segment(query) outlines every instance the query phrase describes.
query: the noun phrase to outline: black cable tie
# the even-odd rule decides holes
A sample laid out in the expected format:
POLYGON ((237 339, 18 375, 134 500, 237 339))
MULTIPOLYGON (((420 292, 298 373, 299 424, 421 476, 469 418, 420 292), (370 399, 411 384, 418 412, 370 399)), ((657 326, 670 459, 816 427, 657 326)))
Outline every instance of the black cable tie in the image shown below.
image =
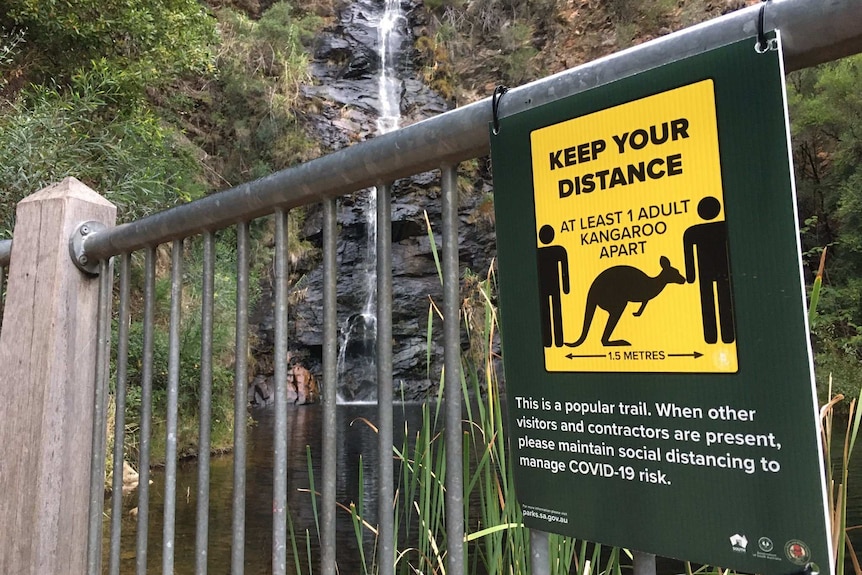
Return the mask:
POLYGON ((770 47, 764 31, 765 10, 769 0, 763 0, 759 11, 757 23, 757 42, 755 45, 755 50, 759 53, 765 53, 770 47))
POLYGON ((493 128, 492 133, 495 135, 499 134, 500 130, 499 111, 499 105, 503 95, 510 89, 506 85, 498 85, 495 89, 492 96, 492 112, 493 128))

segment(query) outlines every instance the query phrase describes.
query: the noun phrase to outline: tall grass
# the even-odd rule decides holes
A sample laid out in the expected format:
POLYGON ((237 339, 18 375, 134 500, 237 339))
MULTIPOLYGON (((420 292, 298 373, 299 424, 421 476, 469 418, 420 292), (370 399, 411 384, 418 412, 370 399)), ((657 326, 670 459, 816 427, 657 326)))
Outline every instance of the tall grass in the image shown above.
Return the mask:
MULTIPOLYGON (((513 470, 505 431, 503 397, 497 367, 500 358, 495 349, 499 327, 495 299, 496 278, 492 267, 484 280, 468 274, 465 280, 469 290, 461 311, 472 348, 462 359, 460 382, 466 417, 462 426, 464 505, 467 572, 491 575, 529 574, 532 542, 529 529, 524 526, 514 487, 513 470)), ((395 560, 396 573, 446 575, 447 536, 445 511, 447 470, 445 441, 440 431, 444 380, 442 376, 436 401, 423 404, 418 429, 412 430, 406 426, 399 445, 393 445, 393 455, 397 462, 397 485, 393 503, 396 547, 395 560)), ((621 549, 603 550, 601 546, 550 533, 547 541, 552 575, 574 572, 593 575, 621 575, 621 549)), ((363 507, 363 466, 360 461, 357 503, 342 507, 349 515, 354 527, 363 574, 371 575, 379 571, 376 556, 378 530, 363 507)), ((429 311, 428 339, 433 337, 433 319, 440 314, 432 301, 429 311)), ((440 273, 435 241, 429 225, 429 236, 435 261, 440 273)), ((313 475, 309 464, 313 509, 317 509, 313 475)), ((375 424, 363 419, 364 423, 376 432, 375 424)))
MULTIPOLYGON (((835 438, 834 429, 835 409, 846 399, 842 393, 833 395, 832 378, 830 373, 828 387, 829 401, 820 409, 821 429, 821 438, 823 450, 828 509, 832 539, 834 547, 832 559, 836 575, 844 575, 846 558, 851 559, 856 575, 862 575, 862 568, 847 532, 857 527, 847 527, 848 482, 851 457, 858 434, 862 413, 859 409, 859 402, 862 398, 862 388, 859 397, 851 400, 848 408, 846 425, 843 435, 840 469, 836 471, 832 463, 832 451, 835 438)), ((814 324, 817 319, 817 308, 819 301, 825 265, 826 248, 821 253, 818 271, 812 286, 809 305, 809 323, 814 324)))
MULTIPOLYGON (((493 351, 497 327, 497 317, 491 292, 495 276, 490 275, 476 286, 482 309, 463 310, 462 317, 482 318, 480 326, 468 325, 468 330, 481 329, 480 337, 470 337, 475 342, 482 342, 482 361, 479 366, 464 357, 460 378, 466 414, 462 429, 464 504, 468 572, 492 574, 530 574, 531 532, 523 525, 521 511, 515 495, 512 466, 509 458, 504 423, 503 400, 496 369, 498 358, 493 351)), ((440 431, 443 387, 442 380, 436 401, 423 404, 418 429, 410 430, 406 425, 399 445, 392 447, 397 463, 396 495, 393 504, 396 529, 396 572, 406 574, 446 574, 447 537, 445 509, 447 468, 445 442, 440 431)), ((549 540, 551 574, 568 574, 575 568, 578 573, 620 574, 620 549, 613 549, 602 555, 602 547, 551 533, 549 540)), ((354 525, 363 574, 376 574, 377 527, 367 519, 368 511, 362 508, 363 467, 360 463, 357 502, 345 507, 354 525)), ((378 431, 373 423, 363 419, 363 423, 378 431)))
MULTIPOLYGON (((849 467, 862 416, 862 410, 858 409, 859 398, 851 399, 846 425, 844 430, 839 469, 835 470, 831 460, 831 455, 835 438, 834 430, 834 410, 844 399, 843 394, 837 394, 825 405, 820 409, 821 433, 825 462, 827 497, 829 508, 830 525, 834 547, 833 563, 836 575, 844 575, 846 558, 851 559, 856 575, 862 574, 858 558, 848 535, 847 514, 849 467)), ((830 396, 832 396, 832 383, 830 377, 829 388, 830 396)))

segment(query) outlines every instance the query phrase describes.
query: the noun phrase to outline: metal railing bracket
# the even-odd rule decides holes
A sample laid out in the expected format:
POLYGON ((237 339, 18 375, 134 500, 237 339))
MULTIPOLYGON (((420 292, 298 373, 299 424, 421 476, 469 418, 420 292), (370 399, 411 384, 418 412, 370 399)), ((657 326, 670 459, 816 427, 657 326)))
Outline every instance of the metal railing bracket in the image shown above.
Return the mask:
POLYGON ((92 261, 85 252, 85 242, 96 233, 103 231, 108 227, 104 224, 97 221, 88 221, 82 223, 76 227, 69 240, 69 246, 70 256, 76 267, 86 274, 93 276, 99 276, 99 261, 94 259, 92 261))

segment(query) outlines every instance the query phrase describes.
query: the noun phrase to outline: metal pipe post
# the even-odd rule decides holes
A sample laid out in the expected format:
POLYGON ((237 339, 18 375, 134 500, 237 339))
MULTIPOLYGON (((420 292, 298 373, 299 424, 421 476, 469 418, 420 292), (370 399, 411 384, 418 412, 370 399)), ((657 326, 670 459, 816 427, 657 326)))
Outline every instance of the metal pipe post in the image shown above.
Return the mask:
POLYGON ((141 382, 141 405, 138 474, 139 472, 137 535, 136 546, 136 575, 147 575, 147 551, 148 537, 150 460, 152 413, 152 394, 154 323, 155 293, 155 248, 151 246, 146 249, 145 260, 143 327, 141 382))
POLYGON ((231 567, 231 575, 244 575, 245 519, 246 463, 247 454, 246 445, 247 418, 248 358, 249 252, 249 227, 247 222, 238 223, 236 230, 237 241, 236 334, 236 352, 234 390, 234 450, 233 473, 233 500, 231 567))
POLYGON ((128 368, 130 315, 129 309, 130 289, 130 254, 122 254, 120 261, 120 289, 119 300, 117 364, 115 392, 115 418, 113 464, 111 528, 109 563, 109 575, 120 575, 121 534, 124 474, 125 459, 124 454, 126 391, 128 368))
POLYGON ((378 553, 379 575, 393 575, 395 555, 393 503, 394 497, 393 450, 393 411, 392 294, 391 191, 391 184, 378 186, 377 191, 377 339, 378 439, 379 474, 378 483, 378 506, 379 542, 378 553))
POLYGON ((177 450, 179 373, 180 369, 180 330, 182 302, 183 256, 183 240, 174 240, 172 244, 171 263, 171 302, 170 309, 166 431, 165 458, 165 478, 162 570, 164 575, 174 575, 175 520, 176 514, 177 450))
POLYGON ((274 468, 273 493, 273 547, 272 551, 273 575, 286 575, 286 565, 287 477, 287 403, 286 399, 287 347, 287 295, 288 269, 287 246, 288 217, 286 211, 280 210, 275 213, 276 241, 275 270, 275 362, 274 370, 275 404, 274 468))
POLYGON ((89 532, 88 543, 88 567, 90 575, 100 575, 101 569, 102 515, 104 503, 106 430, 111 328, 111 311, 113 270, 109 260, 104 260, 99 263, 99 294, 95 381, 91 463, 90 476, 89 532))
POLYGON ((336 430, 337 354, 337 273, 336 200, 330 199, 323 202, 323 273, 324 277, 323 300, 324 317, 323 334, 323 431, 322 448, 323 452, 322 471, 321 549, 322 553, 321 568, 323 575, 336 575, 336 526, 335 522, 336 500, 336 469, 337 453, 336 434, 330 430, 336 430))
POLYGON ((215 240, 212 232, 206 232, 203 237, 203 259, 202 282, 200 380, 198 468, 196 523, 196 554, 195 571, 196 575, 206 575, 207 569, 209 514, 209 498, 210 466, 212 377, 214 292, 215 240))
POLYGON ((656 558, 655 554, 641 552, 639 551, 632 551, 633 561, 633 575, 656 575, 656 558))
POLYGON ((0 328, 2 328, 3 319, 4 301, 5 275, 6 273, 6 268, 2 265, 0 265, 0 328))
POLYGON ((547 532, 531 529, 530 532, 530 550, 531 572, 536 575, 544 575, 550 573, 549 535, 547 532))
POLYGON ((9 266, 11 256, 12 240, 0 240, 0 268, 9 266))
POLYGON ((8 267, 11 257, 11 240, 0 241, 0 327, 2 327, 3 320, 4 300, 4 296, 6 268, 8 267))
POLYGON ((462 575, 464 571, 464 510, 463 483, 462 406, 460 342, 460 281, 458 227, 458 196, 456 167, 449 165, 442 167, 441 187, 442 191, 443 244, 442 255, 443 280, 444 348, 445 437, 446 453, 446 500, 447 570, 451 575, 462 575))

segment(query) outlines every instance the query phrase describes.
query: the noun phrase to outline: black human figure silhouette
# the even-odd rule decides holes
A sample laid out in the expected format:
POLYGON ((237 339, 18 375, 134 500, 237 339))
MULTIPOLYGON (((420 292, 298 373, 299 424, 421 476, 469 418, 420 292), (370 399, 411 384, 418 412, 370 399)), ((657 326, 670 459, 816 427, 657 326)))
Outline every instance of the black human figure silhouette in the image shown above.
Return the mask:
POLYGON ((586 339, 597 307, 604 309, 609 315, 601 340, 603 346, 631 346, 627 340, 611 340, 610 338, 626 307, 629 302, 638 302, 642 305, 632 314, 637 317, 641 316, 648 302, 657 296, 669 283, 682 284, 686 281, 678 270, 671 265, 668 257, 660 256, 661 271, 657 276, 651 277, 639 269, 625 265, 615 266, 602 271, 591 284, 586 301, 582 334, 576 342, 565 344, 570 347, 580 346, 586 339))
POLYGON ((541 304, 541 319, 543 334, 543 347, 562 347, 564 343, 561 298, 561 284, 563 293, 568 294, 570 287, 569 281, 567 252, 564 247, 557 245, 548 245, 554 240, 555 234, 553 227, 549 225, 543 225, 539 231, 539 239, 545 247, 538 247, 538 273, 541 304))
POLYGON ((710 344, 718 342, 718 328, 716 324, 716 306, 720 323, 721 341, 725 343, 735 342, 735 332, 729 262, 727 229, 725 221, 709 222, 717 217, 721 209, 721 204, 717 198, 709 196, 699 201, 697 211, 699 216, 708 223, 697 224, 688 228, 683 235, 686 280, 689 284, 699 279, 704 341, 710 344))

